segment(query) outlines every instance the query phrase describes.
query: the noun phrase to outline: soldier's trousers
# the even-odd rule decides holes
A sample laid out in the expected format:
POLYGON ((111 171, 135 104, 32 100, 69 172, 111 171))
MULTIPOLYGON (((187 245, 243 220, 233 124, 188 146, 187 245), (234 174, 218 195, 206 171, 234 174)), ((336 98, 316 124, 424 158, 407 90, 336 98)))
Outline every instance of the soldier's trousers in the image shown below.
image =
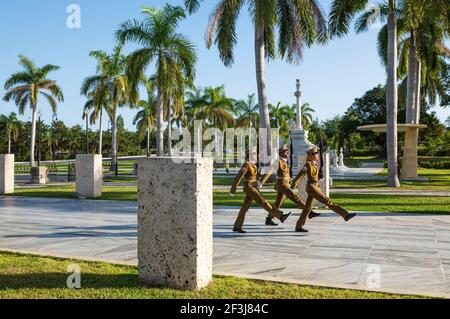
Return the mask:
POLYGON ((315 184, 310 185, 308 184, 306 189, 308 196, 305 206, 299 219, 296 226, 298 228, 303 228, 309 215, 311 211, 314 200, 316 200, 324 204, 329 208, 339 215, 344 218, 348 215, 348 211, 336 204, 332 203, 331 199, 326 196, 321 190, 318 185, 313 185, 315 184))
POLYGON ((281 208, 283 204, 286 198, 287 198, 295 203, 298 208, 303 210, 305 206, 305 204, 297 194, 291 189, 290 184, 278 184, 276 188, 278 192, 277 198, 275 204, 273 205, 277 208, 281 208))
POLYGON ((234 228, 240 229, 243 227, 246 215, 253 201, 254 201, 266 210, 272 218, 274 217, 280 219, 283 214, 279 209, 273 206, 264 198, 259 190, 256 186, 244 184, 244 191, 246 195, 243 206, 241 208, 237 218, 234 225, 234 228))

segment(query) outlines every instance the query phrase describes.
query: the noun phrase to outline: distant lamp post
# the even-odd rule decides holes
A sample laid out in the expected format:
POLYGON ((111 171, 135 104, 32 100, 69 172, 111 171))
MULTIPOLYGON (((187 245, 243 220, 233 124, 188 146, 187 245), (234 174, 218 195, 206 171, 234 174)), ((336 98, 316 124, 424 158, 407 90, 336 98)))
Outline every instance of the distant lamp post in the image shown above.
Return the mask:
POLYGON ((297 107, 296 114, 296 125, 298 130, 303 130, 302 123, 301 105, 300 104, 301 94, 300 87, 301 87, 299 78, 296 81, 296 90, 295 94, 296 100, 296 109, 297 107))

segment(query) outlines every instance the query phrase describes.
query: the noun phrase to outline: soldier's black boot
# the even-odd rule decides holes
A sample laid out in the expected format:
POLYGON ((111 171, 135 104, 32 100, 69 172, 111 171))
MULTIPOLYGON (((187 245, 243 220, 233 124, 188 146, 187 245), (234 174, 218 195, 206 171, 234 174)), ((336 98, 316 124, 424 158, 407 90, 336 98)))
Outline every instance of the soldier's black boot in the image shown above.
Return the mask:
POLYGON ((289 214, 283 214, 280 218, 280 220, 283 224, 287 218, 293 213, 291 212, 287 213, 289 214))
POLYGON ((321 213, 316 213, 318 212, 311 211, 309 215, 309 219, 311 219, 321 216, 321 213))
POLYGON ((274 222, 272 218, 271 217, 267 217, 265 223, 266 226, 278 226, 278 224, 274 222))
POLYGON ((235 232, 243 234, 248 233, 245 231, 241 228, 233 228, 233 232, 235 232))
POLYGON ((348 221, 357 215, 356 213, 350 213, 344 218, 346 222, 348 221))
POLYGON ((298 228, 298 226, 295 230, 295 232, 299 232, 306 233, 309 231, 303 228, 298 228))

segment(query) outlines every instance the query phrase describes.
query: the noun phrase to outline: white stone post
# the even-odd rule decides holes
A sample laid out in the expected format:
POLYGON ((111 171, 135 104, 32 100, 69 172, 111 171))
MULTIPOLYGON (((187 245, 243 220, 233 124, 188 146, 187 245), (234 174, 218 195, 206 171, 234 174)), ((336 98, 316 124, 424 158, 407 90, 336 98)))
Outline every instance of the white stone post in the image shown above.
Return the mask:
POLYGON ((138 166, 138 202, 139 206, 138 221, 138 258, 139 280, 145 284, 169 287, 182 290, 191 290, 200 289, 208 285, 212 278, 213 236, 212 222, 213 200, 212 176, 213 172, 213 162, 211 158, 154 158, 139 159, 138 166))
POLYGON ((93 155, 78 154, 76 157, 76 189, 77 197, 82 198, 95 198, 102 196, 103 168, 102 167, 102 155, 99 154, 93 155))
POLYGON ((38 166, 34 167, 31 167, 30 171, 31 177, 31 184, 36 184, 40 185, 47 184, 48 182, 48 172, 47 167, 43 166, 38 166))
MULTIPOLYGON (((319 181, 319 186, 323 193, 328 197, 330 193, 330 181, 331 183, 330 176, 330 159, 328 153, 324 153, 324 158, 325 164, 323 168, 323 172, 324 178, 319 181)), ((308 196, 306 190, 306 186, 308 179, 306 175, 299 185, 298 191, 298 195, 305 203, 308 196)), ((299 158, 299 167, 304 167, 307 159, 307 155, 301 155, 299 158)), ((322 208, 327 206, 315 200, 312 206, 322 208)))
POLYGON ((15 178, 14 172, 15 158, 14 154, 1 154, 0 157, 0 195, 10 194, 14 192, 14 176, 15 178))
POLYGON ((404 146, 402 163, 401 172, 401 179, 418 179, 418 136, 419 130, 416 128, 408 128, 405 134, 405 139, 404 146))

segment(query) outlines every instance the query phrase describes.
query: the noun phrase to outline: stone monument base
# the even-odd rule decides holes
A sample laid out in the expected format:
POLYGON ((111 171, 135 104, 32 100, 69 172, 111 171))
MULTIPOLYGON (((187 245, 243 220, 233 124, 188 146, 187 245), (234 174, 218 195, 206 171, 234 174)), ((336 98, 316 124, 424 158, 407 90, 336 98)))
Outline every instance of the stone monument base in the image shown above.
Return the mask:
POLYGON ((102 155, 84 155, 78 154, 76 157, 76 192, 78 198, 97 198, 102 196, 103 169, 102 166, 102 155))
POLYGON ((48 178, 47 167, 41 166, 37 167, 33 167, 30 169, 31 179, 31 184, 38 184, 40 185, 49 183, 48 182, 48 178))
POLYGON ((141 283, 158 286, 163 286, 183 290, 194 290, 204 288, 212 279, 213 237, 212 218, 213 204, 212 200, 213 160, 206 158, 184 158, 182 163, 176 158, 146 158, 138 161, 138 261, 139 279, 141 283))

